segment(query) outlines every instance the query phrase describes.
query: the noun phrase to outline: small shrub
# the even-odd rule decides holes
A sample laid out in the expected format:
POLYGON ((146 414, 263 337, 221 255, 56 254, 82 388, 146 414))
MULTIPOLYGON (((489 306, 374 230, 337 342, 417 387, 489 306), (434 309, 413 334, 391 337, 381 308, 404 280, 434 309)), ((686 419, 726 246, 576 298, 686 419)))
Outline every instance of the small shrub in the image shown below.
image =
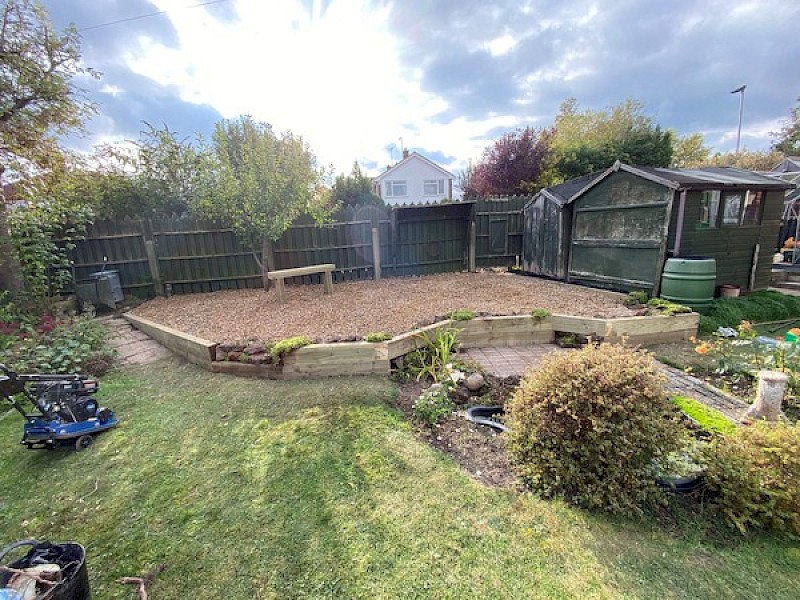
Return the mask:
POLYGON ((8 357, 4 359, 19 372, 70 373, 83 371, 83 365, 95 352, 103 350, 105 346, 106 331, 98 322, 82 317, 69 322, 63 322, 48 333, 41 333, 34 331, 32 335, 20 341, 7 351, 8 357))
POLYGON ((540 322, 545 320, 551 316, 551 312, 546 309, 538 308, 531 311, 531 315, 536 323, 540 322))
POLYGON ((770 424, 760 422, 751 426, 739 428, 731 435, 719 438, 700 453, 700 460, 706 465, 706 479, 709 486, 719 494, 716 500, 727 522, 742 533, 752 529, 787 529, 800 535, 800 424, 790 425, 784 423, 770 424))
POLYGON ((724 434, 722 435, 733 433, 736 429, 736 425, 718 411, 698 401, 688 397, 682 396, 676 396, 671 399, 674 404, 686 414, 696 421, 705 430, 714 433, 724 434))
POLYGON ((452 311, 447 314, 447 318, 452 320, 461 321, 466 321, 471 320, 475 318, 475 313, 470 310, 455 310, 457 311, 452 311))
POLYGON ((413 411, 416 418, 430 426, 434 426, 454 411, 455 405, 449 396, 450 385, 435 384, 430 388, 423 392, 415 402, 413 406, 413 411))
POLYGON ((528 372, 511 400, 509 446, 513 465, 523 481, 544 498, 560 496, 575 504, 622 514, 642 514, 642 504, 664 498, 654 481, 655 465, 667 455, 680 447, 684 436, 663 388, 664 377, 659 373, 650 356, 621 346, 602 344, 597 346, 590 345, 579 351, 554 354, 537 370, 528 372))
POLYGON ((630 291, 623 300, 623 304, 627 306, 634 306, 643 305, 647 304, 649 300, 649 296, 647 292, 642 290, 630 291))
POLYGON ((270 351, 274 363, 279 363, 285 355, 294 350, 303 347, 312 343, 311 339, 306 336, 293 336, 295 337, 286 338, 279 341, 272 347, 270 351))
POLYGON ((250 355, 249 354, 245 352, 241 352, 238 358, 238 362, 243 363, 249 363, 250 359, 250 355))
POLYGON ((432 337, 427 333, 417 334, 424 344, 407 355, 406 367, 411 376, 418 380, 428 377, 435 382, 441 381, 449 375, 451 358, 457 346, 459 330, 451 328, 439 328, 432 337))
POLYGON ((692 308, 672 302, 661 298, 651 298, 647 303, 648 307, 656 309, 663 314, 668 316, 685 313, 692 313, 692 308))
POLYGON ((365 337, 365 341, 372 343, 378 343, 392 339, 392 335, 382 332, 374 332, 369 334, 365 337))

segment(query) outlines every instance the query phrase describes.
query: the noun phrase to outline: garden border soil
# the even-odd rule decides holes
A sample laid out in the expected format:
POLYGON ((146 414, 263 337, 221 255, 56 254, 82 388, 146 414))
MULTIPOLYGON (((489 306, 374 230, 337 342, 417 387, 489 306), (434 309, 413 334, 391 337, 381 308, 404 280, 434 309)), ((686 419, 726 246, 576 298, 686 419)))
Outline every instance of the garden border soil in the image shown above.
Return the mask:
POLYGON ((696 333, 700 315, 695 313, 666 316, 649 316, 610 318, 590 318, 556 314, 543 320, 529 315, 515 316, 479 317, 468 321, 456 321, 448 319, 399 335, 381 343, 355 342, 312 344, 295 350, 286 356, 281 364, 252 364, 215 360, 218 343, 184 333, 142 317, 128 313, 123 317, 175 353, 208 370, 242 376, 275 379, 297 379, 352 375, 389 374, 392 360, 404 355, 424 343, 421 334, 433 335, 437 329, 452 327, 461 331, 460 339, 461 347, 470 348, 493 346, 519 346, 554 342, 556 332, 584 335, 610 342, 624 341, 634 345, 657 341, 686 341, 696 333))

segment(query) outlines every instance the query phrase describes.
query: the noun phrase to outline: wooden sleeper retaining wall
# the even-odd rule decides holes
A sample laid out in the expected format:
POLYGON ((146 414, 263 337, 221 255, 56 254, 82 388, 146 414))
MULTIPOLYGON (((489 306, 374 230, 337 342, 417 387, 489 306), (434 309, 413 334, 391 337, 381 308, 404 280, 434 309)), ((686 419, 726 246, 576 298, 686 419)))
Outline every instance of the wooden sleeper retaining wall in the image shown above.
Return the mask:
POLYGON ((699 321, 699 314, 692 313, 671 316, 627 317, 614 319, 577 317, 557 314, 544 319, 538 319, 529 315, 513 316, 480 317, 467 321, 446 320, 396 336, 390 340, 378 343, 358 342, 323 344, 314 344, 297 349, 285 356, 281 365, 240 363, 232 361, 215 361, 217 343, 195 337, 137 316, 124 315, 128 321, 176 354, 211 371, 243 376, 277 379, 297 379, 346 375, 389 375, 391 360, 404 355, 424 344, 419 333, 433 337, 437 330, 450 327, 460 330, 459 342, 462 348, 493 346, 516 346, 554 342, 556 332, 580 334, 615 342, 625 341, 632 345, 657 342, 684 341, 695 335, 699 321))

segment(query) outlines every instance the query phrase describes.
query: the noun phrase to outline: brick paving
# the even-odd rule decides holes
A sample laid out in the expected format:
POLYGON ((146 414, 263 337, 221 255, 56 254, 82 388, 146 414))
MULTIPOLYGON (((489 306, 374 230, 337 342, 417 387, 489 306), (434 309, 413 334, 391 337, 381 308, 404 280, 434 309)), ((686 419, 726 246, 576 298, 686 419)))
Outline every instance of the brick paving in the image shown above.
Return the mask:
MULTIPOLYGON (((465 350, 463 354, 480 365, 490 373, 500 377, 521 376, 529 368, 536 368, 545 357, 553 352, 568 351, 552 344, 515 347, 488 347, 465 350)), ((727 394, 678 369, 658 363, 668 377, 667 387, 668 393, 688 396, 715 408, 733 421, 737 421, 748 406, 744 401, 727 394)))
POLYGON ((99 319, 109 332, 109 345, 117 351, 117 359, 119 364, 126 366, 146 364, 172 356, 169 351, 144 333, 134 328, 124 319, 117 317, 103 317, 99 319))

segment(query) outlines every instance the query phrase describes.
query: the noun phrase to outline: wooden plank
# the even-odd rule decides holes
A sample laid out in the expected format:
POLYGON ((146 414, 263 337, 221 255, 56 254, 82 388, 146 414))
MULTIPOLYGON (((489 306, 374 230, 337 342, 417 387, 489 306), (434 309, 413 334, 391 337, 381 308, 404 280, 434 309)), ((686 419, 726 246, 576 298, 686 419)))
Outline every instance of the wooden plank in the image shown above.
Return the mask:
POLYGON ((336 268, 336 264, 326 264, 314 265, 303 267, 293 268, 270 271, 266 276, 271 280, 277 280, 285 278, 332 271, 336 268))
POLYGON ((127 313, 122 316, 136 328, 142 331, 176 354, 181 356, 196 364, 205 364, 215 359, 217 343, 194 336, 157 323, 148 319, 127 313))

